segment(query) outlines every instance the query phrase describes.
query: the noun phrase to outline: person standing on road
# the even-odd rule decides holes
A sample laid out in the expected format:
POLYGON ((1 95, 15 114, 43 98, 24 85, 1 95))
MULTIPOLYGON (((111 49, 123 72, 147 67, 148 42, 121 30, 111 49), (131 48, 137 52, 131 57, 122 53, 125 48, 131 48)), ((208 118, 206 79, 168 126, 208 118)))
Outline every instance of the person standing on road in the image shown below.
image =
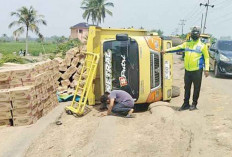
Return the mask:
POLYGON ((109 93, 110 92, 105 92, 105 94, 101 96, 101 102, 104 104, 109 104, 108 109, 108 111, 104 113, 102 113, 102 116, 110 115, 111 113, 112 112, 116 114, 119 114, 125 116, 127 118, 131 118, 135 117, 131 114, 134 112, 133 106, 134 108, 134 101, 130 94, 122 90, 114 90, 109 93))
POLYGON ((26 56, 26 50, 23 51, 23 56, 26 56))
POLYGON ((185 87, 184 103, 178 111, 190 109, 188 110, 193 110, 197 109, 198 100, 201 86, 203 69, 204 69, 205 78, 209 76, 209 57, 208 48, 205 44, 200 41, 200 34, 201 32, 199 28, 195 27, 194 26, 191 32, 191 40, 186 42, 178 46, 168 49, 167 50, 162 52, 163 54, 167 52, 168 53, 170 53, 184 51, 184 63, 185 71, 184 80, 185 87), (194 87, 193 100, 192 105, 190 106, 189 102, 191 91, 191 86, 193 82, 194 87))
POLYGON ((21 50, 20 48, 19 55, 20 56, 24 55, 23 54, 22 48, 21 50))

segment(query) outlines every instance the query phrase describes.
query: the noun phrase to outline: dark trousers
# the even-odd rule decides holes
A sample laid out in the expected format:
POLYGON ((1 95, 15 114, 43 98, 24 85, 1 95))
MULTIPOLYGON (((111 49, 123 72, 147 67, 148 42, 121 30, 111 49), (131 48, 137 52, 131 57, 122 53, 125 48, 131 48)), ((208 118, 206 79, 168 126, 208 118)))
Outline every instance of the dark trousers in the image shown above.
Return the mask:
POLYGON ((184 83, 185 81, 185 95, 184 102, 185 104, 189 104, 189 102, 191 91, 191 86, 193 82, 194 88, 193 99, 193 103, 191 104, 196 105, 197 105, 200 92, 201 87, 202 77, 203 70, 201 68, 200 70, 194 71, 189 71, 185 70, 184 83))
POLYGON ((123 102, 119 103, 115 103, 115 104, 112 109, 112 112, 117 114, 124 115, 124 116, 127 115, 130 110, 134 108, 129 106, 128 106, 126 102, 123 102))

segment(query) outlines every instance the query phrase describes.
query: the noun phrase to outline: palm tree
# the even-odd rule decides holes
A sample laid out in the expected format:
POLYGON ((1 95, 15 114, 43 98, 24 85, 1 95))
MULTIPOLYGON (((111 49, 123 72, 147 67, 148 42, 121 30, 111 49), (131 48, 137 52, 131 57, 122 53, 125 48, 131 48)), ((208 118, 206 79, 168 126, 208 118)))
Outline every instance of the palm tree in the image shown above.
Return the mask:
POLYGON ((38 15, 36 10, 35 10, 31 5, 29 9, 24 6, 23 7, 19 9, 15 12, 11 12, 11 16, 14 16, 18 18, 18 20, 13 22, 9 24, 9 28, 10 28, 17 25, 17 26, 21 26, 13 32, 13 35, 18 37, 20 35, 26 31, 26 53, 28 53, 28 32, 31 31, 35 33, 35 34, 39 36, 39 38, 43 38, 43 36, 40 32, 38 25, 39 24, 47 25, 46 21, 43 18, 45 17, 42 15, 38 15))
POLYGON ((7 34, 3 33, 5 34, 2 34, 3 39, 4 38, 7 38, 7 34))
POLYGON ((82 16, 85 20, 86 18, 88 23, 90 16, 91 18, 93 26, 94 25, 96 21, 96 16, 94 10, 94 1, 92 0, 83 0, 81 6, 82 6, 81 9, 85 10, 82 16))
POLYGON ((107 0, 83 0, 81 5, 83 10, 85 10, 82 16, 83 16, 84 19, 87 19, 87 23, 90 17, 91 19, 93 24, 97 24, 98 26, 103 20, 103 23, 107 13, 108 14, 111 16, 113 15, 111 11, 106 8, 107 7, 114 7, 114 4, 111 2, 107 2, 107 0))
POLYGON ((7 33, 6 35, 5 33, 3 34, 2 35, 3 42, 6 42, 8 39, 7 33))

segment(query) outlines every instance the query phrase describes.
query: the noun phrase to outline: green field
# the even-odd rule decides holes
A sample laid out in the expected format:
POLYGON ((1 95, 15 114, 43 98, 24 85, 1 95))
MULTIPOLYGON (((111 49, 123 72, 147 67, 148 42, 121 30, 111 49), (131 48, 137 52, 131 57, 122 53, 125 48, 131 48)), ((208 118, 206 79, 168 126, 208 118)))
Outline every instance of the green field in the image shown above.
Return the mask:
MULTIPOLYGON (((57 45, 52 43, 45 43, 44 42, 42 47, 42 44, 38 42, 29 42, 28 51, 31 55, 36 56, 37 56, 41 53, 44 53, 44 52, 45 49, 45 53, 51 53, 55 53, 57 49, 57 45), (44 50, 43 50, 43 46, 45 47, 44 48, 44 50)), ((18 52, 21 50, 19 49, 25 50, 25 43, 21 42, 0 42, 0 53, 5 54, 10 54, 14 52, 18 52)))

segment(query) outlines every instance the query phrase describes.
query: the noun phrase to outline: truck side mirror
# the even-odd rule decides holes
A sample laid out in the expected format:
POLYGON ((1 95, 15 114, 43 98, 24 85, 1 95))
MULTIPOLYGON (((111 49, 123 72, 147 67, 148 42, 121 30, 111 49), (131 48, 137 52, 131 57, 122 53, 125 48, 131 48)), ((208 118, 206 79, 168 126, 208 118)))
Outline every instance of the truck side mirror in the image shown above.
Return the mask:
POLYGON ((128 41, 129 37, 128 39, 128 34, 117 34, 116 36, 116 40, 119 41, 128 41))

